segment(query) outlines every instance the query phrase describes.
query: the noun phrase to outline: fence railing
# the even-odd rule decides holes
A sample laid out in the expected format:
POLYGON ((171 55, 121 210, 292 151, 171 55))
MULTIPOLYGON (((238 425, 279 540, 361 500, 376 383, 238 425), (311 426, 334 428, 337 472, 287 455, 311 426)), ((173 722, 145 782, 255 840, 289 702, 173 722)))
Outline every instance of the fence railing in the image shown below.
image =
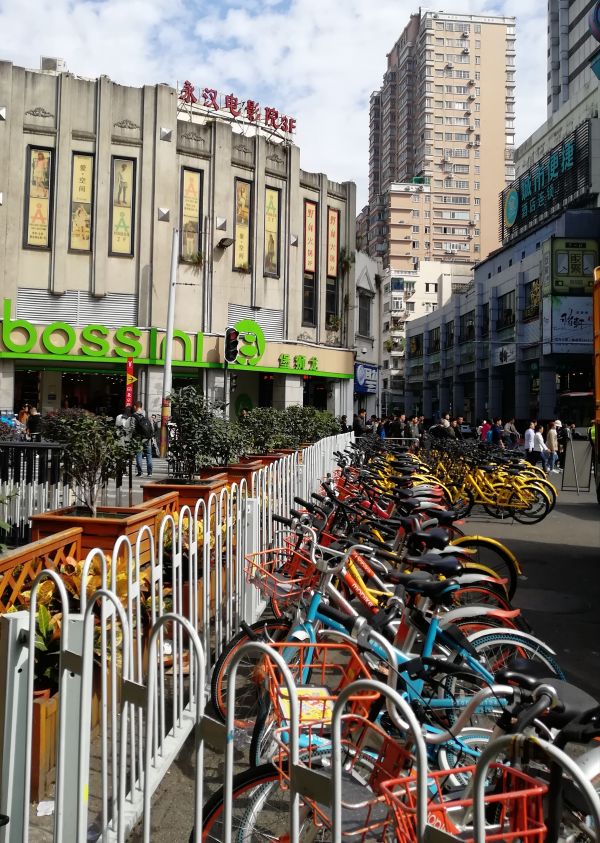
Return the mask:
POLYGON ((72 530, 29 547, 33 561, 26 560, 27 547, 13 553, 0 569, 0 585, 12 608, 24 587, 30 590, 30 610, 0 615, 0 675, 8 680, 0 690, 0 812, 11 817, 8 827, 0 829, 0 843, 27 843, 29 836, 29 798, 32 775, 30 755, 33 732, 33 681, 38 595, 42 584, 46 606, 50 581, 57 610, 62 613, 59 659, 58 725, 56 748, 56 779, 53 841, 85 841, 89 824, 99 829, 101 841, 122 841, 142 815, 152 793, 169 768, 193 728, 203 721, 205 733, 223 736, 218 724, 204 718, 205 691, 213 664, 242 621, 255 622, 263 607, 244 577, 244 556, 265 547, 274 537, 271 515, 288 513, 295 495, 307 496, 335 466, 334 450, 343 450, 352 436, 346 434, 324 440, 255 471, 250 486, 244 480, 174 514, 165 512, 158 527, 143 526, 134 545, 122 535, 108 558, 99 548, 77 559, 80 530, 72 530), (82 563, 77 614, 70 614, 66 591, 58 571, 65 556, 82 563), (91 742, 92 705, 98 709, 99 732, 91 742), (91 764, 92 751, 100 760, 91 764))

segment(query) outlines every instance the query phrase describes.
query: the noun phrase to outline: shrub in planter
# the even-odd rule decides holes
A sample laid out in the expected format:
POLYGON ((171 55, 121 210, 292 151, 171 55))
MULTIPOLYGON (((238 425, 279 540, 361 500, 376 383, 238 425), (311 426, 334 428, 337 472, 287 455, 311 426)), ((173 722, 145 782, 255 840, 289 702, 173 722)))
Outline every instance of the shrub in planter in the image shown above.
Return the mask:
POLYGON ((298 448, 301 443, 312 442, 339 432, 339 424, 333 415, 326 411, 322 411, 310 406, 290 406, 283 411, 284 418, 283 423, 286 437, 290 447, 298 448))
POLYGON ((293 447, 288 444, 288 440, 285 419, 285 411, 269 407, 259 407, 252 410, 241 419, 240 424, 249 437, 251 452, 261 454, 274 450, 279 447, 293 447))
POLYGON ((99 496, 110 480, 121 477, 138 448, 137 440, 123 437, 110 417, 93 415, 83 411, 75 411, 71 410, 49 415, 43 422, 43 436, 65 445, 63 460, 66 475, 77 500, 89 509, 92 517, 96 517, 99 496))

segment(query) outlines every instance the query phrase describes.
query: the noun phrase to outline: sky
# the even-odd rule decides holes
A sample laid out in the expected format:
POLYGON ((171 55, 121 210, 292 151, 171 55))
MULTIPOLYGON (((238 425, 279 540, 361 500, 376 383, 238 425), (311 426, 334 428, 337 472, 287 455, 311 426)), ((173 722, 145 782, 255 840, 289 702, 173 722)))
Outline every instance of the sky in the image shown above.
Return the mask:
MULTIPOLYGON (((190 81, 198 88, 209 87, 273 107, 297 120, 296 143, 300 146, 302 169, 325 173, 334 181, 354 180, 357 184, 357 209, 367 202, 368 169, 369 95, 381 85, 387 54, 418 5, 418 0, 222 0, 65 0, 0 0, 0 58, 28 68, 38 68, 40 55, 61 57, 74 75, 92 78, 105 74, 117 83, 133 85, 190 81)), ((546 109, 546 0, 453 0, 451 5, 445 0, 444 11, 517 16, 516 143, 520 143, 544 122, 546 109)))

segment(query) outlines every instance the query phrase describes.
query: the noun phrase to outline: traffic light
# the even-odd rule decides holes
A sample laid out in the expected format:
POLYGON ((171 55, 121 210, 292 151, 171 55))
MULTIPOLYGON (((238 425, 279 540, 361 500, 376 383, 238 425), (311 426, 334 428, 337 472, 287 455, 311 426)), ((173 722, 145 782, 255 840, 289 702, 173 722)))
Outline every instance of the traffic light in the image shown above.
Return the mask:
POLYGON ((224 357, 226 363, 233 364, 237 362, 239 332, 233 327, 227 327, 225 334, 224 357))

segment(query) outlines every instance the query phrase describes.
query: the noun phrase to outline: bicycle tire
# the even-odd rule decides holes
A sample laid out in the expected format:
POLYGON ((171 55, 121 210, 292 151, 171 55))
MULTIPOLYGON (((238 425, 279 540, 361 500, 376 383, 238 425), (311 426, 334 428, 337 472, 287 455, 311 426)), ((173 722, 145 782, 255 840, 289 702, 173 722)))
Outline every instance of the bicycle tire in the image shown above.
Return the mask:
POLYGON ((477 550, 476 554, 471 557, 474 562, 492 570, 500 579, 508 579, 506 589, 510 600, 514 597, 518 583, 519 571, 511 554, 501 543, 494 540, 493 545, 485 536, 466 536, 452 541, 454 546, 477 550))
POLYGON ((544 642, 532 635, 520 631, 507 629, 497 632, 482 632, 471 634, 468 638, 471 645, 485 662, 487 669, 494 674, 507 665, 511 658, 517 657, 541 663, 550 670, 550 674, 562 679, 566 678, 556 658, 556 654, 544 642))
POLYGON ((495 585, 491 582, 485 582, 481 583, 474 583, 461 586, 453 593, 454 605, 459 606, 492 606, 504 610, 509 611, 513 608, 503 585, 499 583, 495 585))
MULTIPOLYGON (((224 724, 226 720, 227 682, 229 665, 234 655, 242 645, 253 639, 246 631, 241 631, 225 648, 214 666, 211 678, 211 700, 215 714, 224 724)), ((246 661, 247 670, 245 671, 243 661, 238 667, 238 680, 236 694, 236 715, 246 700, 246 715, 241 719, 235 718, 236 728, 247 728, 253 724, 258 706, 258 695, 247 695, 240 689, 242 676, 246 682, 250 681, 250 671, 254 669, 251 657, 247 656, 246 661)), ((251 630, 257 634, 259 640, 269 638, 276 640, 281 640, 288 634, 291 627, 291 621, 276 619, 272 620, 261 620, 249 626, 251 630)), ((257 656, 255 661, 260 661, 263 656, 257 656)))
POLYGON ((530 501, 529 506, 525 509, 521 507, 522 497, 523 490, 514 490, 510 497, 509 504, 512 504, 512 517, 519 523, 526 525, 536 524, 542 521, 548 514, 550 510, 550 503, 546 492, 541 488, 536 485, 531 484, 526 490, 530 495, 534 494, 534 499, 530 501))
POLYGON ((452 496, 451 507, 454 512, 456 512, 458 518, 466 518, 471 512, 474 505, 474 497, 472 492, 469 488, 464 487, 460 490, 455 486, 449 486, 452 496))

